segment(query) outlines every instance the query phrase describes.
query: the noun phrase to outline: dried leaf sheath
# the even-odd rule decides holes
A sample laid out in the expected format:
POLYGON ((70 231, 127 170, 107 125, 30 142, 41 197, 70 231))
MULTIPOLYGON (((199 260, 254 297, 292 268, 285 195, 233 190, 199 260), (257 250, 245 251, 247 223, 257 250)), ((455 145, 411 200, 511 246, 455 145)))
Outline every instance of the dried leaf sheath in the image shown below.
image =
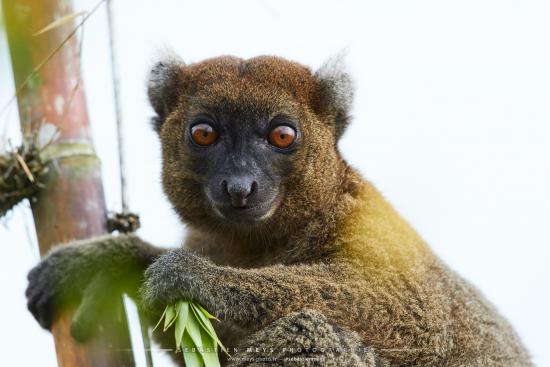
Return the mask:
POLYGON ((43 163, 40 157, 40 152, 32 139, 17 148, 0 156, 0 217, 4 216, 7 212, 24 199, 32 199, 42 185, 44 177, 48 171, 48 167, 43 163))

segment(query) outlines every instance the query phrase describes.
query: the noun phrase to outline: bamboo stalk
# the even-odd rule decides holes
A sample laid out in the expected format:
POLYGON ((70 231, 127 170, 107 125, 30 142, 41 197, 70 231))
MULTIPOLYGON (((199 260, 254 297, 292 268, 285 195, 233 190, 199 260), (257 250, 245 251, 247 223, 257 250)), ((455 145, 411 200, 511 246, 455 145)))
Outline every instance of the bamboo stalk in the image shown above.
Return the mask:
MULTIPOLYGON (((16 87, 24 84, 18 92, 17 98, 22 129, 25 134, 37 127, 41 129, 56 129, 60 132, 44 153, 50 166, 45 183, 32 207, 41 254, 45 254, 52 245, 106 233, 106 211, 100 173, 100 164, 93 147, 84 92, 80 80, 79 46, 75 37, 66 40, 75 27, 73 21, 38 35, 32 36, 38 31, 59 18, 73 13, 71 0, 3 0, 3 7, 16 87), (64 46, 28 79, 38 65, 42 62, 63 42, 64 46)), ((73 311, 64 312, 55 322, 52 329, 59 366, 133 366, 134 362, 124 308, 121 300, 104 319, 97 321, 103 325, 101 334, 86 344, 79 344, 70 335, 69 329, 73 311)))

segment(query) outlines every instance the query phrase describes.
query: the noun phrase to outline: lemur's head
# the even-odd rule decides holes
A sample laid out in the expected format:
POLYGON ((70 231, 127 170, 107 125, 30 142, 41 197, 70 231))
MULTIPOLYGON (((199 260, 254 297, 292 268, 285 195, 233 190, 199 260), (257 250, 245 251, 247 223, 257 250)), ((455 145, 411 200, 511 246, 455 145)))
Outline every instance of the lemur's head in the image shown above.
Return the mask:
POLYGON ((336 145, 347 124, 352 94, 351 82, 348 75, 329 63, 313 74, 307 67, 277 57, 264 56, 245 60, 233 57, 220 57, 189 65, 173 57, 155 64, 151 72, 148 87, 148 96, 157 115, 154 119, 155 128, 160 136, 163 153, 163 186, 177 213, 188 223, 195 226, 208 225, 212 228, 253 228, 260 225, 270 224, 274 230, 280 230, 274 223, 291 223, 295 220, 303 220, 324 210, 324 206, 333 204, 343 189, 342 178, 346 167, 338 153, 336 145))

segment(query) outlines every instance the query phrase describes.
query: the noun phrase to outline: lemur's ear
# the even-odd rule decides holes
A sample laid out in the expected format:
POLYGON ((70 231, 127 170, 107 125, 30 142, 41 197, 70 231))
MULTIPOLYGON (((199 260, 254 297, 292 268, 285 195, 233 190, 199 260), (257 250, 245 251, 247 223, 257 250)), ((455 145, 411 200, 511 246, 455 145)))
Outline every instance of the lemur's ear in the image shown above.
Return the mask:
POLYGON ((344 53, 330 59, 326 62, 315 72, 314 76, 317 80, 319 84, 319 99, 317 108, 319 112, 327 116, 334 121, 335 136, 337 140, 341 137, 345 130, 351 119, 350 114, 354 92, 353 83, 350 76, 345 67, 344 62, 344 53))
POLYGON ((148 96, 151 104, 157 115, 153 120, 153 126, 158 133, 162 124, 166 118, 170 113, 176 107, 179 97, 183 92, 183 68, 185 65, 181 59, 174 55, 165 56, 162 61, 158 61, 152 68, 149 75, 147 86, 148 96))

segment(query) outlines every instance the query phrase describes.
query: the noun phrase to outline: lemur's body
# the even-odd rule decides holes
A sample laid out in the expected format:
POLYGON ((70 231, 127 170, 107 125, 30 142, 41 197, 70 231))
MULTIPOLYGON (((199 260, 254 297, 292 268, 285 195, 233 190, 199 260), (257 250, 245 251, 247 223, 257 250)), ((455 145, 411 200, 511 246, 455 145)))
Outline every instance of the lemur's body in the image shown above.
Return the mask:
MULTIPOLYGON (((134 295, 147 267, 139 301, 156 318, 164 305, 179 299, 195 299, 222 319, 221 337, 229 346, 259 346, 257 353, 241 349, 235 357, 274 357, 279 365, 436 366, 531 366, 528 356, 511 327, 475 289, 444 265, 409 225, 392 208, 375 189, 343 161, 335 146, 346 124, 349 105, 349 81, 346 74, 326 69, 313 75, 306 67, 276 58, 262 57, 245 61, 234 58, 219 58, 186 67, 177 61, 160 63, 153 69, 149 91, 162 144, 164 188, 176 211, 190 227, 184 249, 161 251, 135 237, 104 238, 57 249, 30 273, 29 307, 43 326, 50 327, 53 315, 51 303, 63 296, 78 296, 99 270, 121 283, 120 288, 134 295), (115 269, 132 269, 136 271, 119 274, 115 269), (295 360, 291 357, 315 357, 295 360)), ((92 323, 85 310, 76 314, 74 333, 83 336, 92 323)), ((245 358, 232 360, 233 365, 255 365, 245 358)))

